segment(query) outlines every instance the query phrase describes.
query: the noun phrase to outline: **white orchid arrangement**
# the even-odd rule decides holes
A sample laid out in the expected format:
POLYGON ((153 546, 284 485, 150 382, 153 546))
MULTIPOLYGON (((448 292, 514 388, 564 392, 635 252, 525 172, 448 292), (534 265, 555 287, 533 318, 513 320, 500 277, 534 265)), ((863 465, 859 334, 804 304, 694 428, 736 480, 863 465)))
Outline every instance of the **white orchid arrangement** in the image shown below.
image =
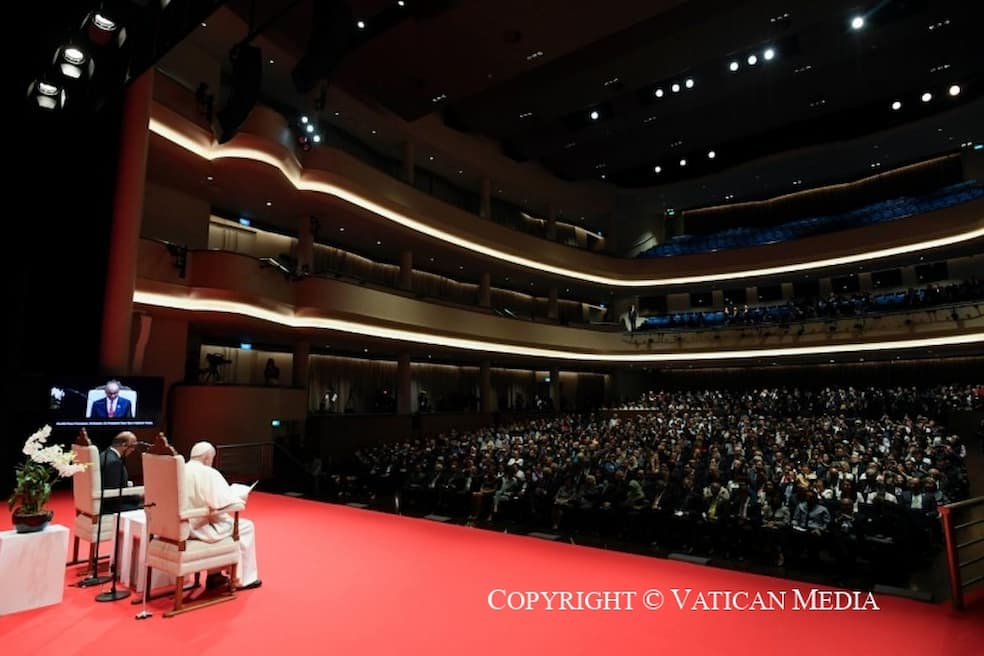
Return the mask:
POLYGON ((60 445, 45 446, 52 428, 47 425, 28 438, 22 451, 29 459, 16 468, 16 486, 8 502, 10 509, 27 515, 42 513, 44 505, 50 497, 52 484, 57 478, 70 477, 86 468, 86 464, 74 463, 75 453, 71 450, 66 450, 60 445))
POLYGON ((51 433, 51 427, 47 425, 29 437, 23 449, 23 453, 29 456, 32 461, 39 464, 49 464, 58 472, 59 477, 69 477, 85 469, 86 465, 74 462, 75 454, 72 450, 65 450, 60 445, 44 446, 51 433))

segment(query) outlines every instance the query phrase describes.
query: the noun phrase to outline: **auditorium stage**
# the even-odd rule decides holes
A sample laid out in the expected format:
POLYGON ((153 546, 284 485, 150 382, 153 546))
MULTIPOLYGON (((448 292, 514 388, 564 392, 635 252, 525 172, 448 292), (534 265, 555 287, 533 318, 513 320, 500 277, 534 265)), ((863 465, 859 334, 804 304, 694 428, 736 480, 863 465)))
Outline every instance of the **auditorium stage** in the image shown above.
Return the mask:
MULTIPOLYGON (((138 622, 129 599, 108 604, 93 601, 100 588, 66 587, 64 601, 57 606, 0 617, 0 652, 7 656, 34 654, 275 654, 406 655, 559 654, 652 653, 675 654, 828 654, 833 651, 920 656, 970 654, 984 642, 984 603, 977 601, 965 615, 952 611, 948 603, 931 604, 888 596, 874 596, 875 611, 865 595, 812 593, 809 585, 678 562, 569 545, 263 493, 252 494, 247 514, 256 524, 261 588, 239 593, 237 600, 167 619, 161 617, 170 600, 151 602, 152 618, 138 622), (494 610, 491 606, 527 606, 525 591, 608 592, 607 602, 597 595, 553 595, 551 611, 541 597, 530 610, 494 610), (809 610, 839 603, 852 610, 809 610), (729 605, 747 610, 712 610, 729 605), (589 610, 607 604, 611 610, 589 610)), ((71 525, 71 496, 62 493, 53 502, 55 524, 71 525)), ((1 515, 0 530, 10 529, 9 513, 1 515)), ((77 580, 70 567, 65 584, 77 580)))

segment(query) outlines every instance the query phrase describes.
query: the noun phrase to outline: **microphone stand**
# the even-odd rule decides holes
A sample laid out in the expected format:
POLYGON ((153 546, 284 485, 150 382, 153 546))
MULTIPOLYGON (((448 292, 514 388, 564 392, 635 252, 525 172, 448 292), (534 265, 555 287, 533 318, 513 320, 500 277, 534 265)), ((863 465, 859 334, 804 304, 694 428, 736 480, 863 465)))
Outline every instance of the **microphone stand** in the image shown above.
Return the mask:
POLYGON ((100 457, 100 486, 99 509, 97 520, 97 529, 94 550, 94 554, 91 559, 92 561, 92 570, 90 576, 78 582, 78 587, 89 587, 102 584, 109 581, 112 576, 98 576, 99 562, 99 546, 101 542, 101 528, 103 512, 105 485, 102 479, 102 475, 105 463, 105 450, 100 457))
POLYGON ((109 602, 124 599, 130 595, 129 589, 117 589, 119 549, 119 534, 124 485, 127 478, 124 456, 121 455, 121 465, 124 475, 120 475, 119 482, 117 504, 115 522, 115 528, 113 544, 113 557, 111 571, 111 589, 97 595, 95 599, 98 602, 109 602))
MULTIPOLYGON (((142 610, 134 616, 136 620, 141 620, 148 619, 154 615, 147 608, 147 604, 151 583, 151 577, 147 577, 143 585, 142 602, 142 610)), ((156 503, 146 504, 142 507, 146 508, 151 507, 156 505, 156 503)), ((137 604, 136 599, 132 603, 137 604)))

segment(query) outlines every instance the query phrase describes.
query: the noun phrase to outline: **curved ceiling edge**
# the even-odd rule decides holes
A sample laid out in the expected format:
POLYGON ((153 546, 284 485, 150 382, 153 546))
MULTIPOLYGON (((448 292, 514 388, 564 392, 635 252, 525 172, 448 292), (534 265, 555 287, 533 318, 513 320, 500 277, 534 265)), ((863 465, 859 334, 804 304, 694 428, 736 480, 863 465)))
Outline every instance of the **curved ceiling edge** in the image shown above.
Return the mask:
POLYGON ((574 280, 621 288, 639 288, 719 282, 792 273, 821 268, 846 265, 953 245, 984 237, 984 226, 943 237, 849 255, 811 260, 798 263, 710 274, 656 278, 635 278, 598 275, 541 262, 505 251, 440 229, 337 185, 305 177, 303 167, 291 156, 289 162, 261 149, 217 143, 213 140, 207 143, 185 134, 152 115, 149 124, 150 132, 203 159, 210 161, 231 158, 246 159, 265 164, 279 171, 297 190, 314 192, 333 196, 406 228, 461 248, 505 262, 543 273, 548 273, 574 280))

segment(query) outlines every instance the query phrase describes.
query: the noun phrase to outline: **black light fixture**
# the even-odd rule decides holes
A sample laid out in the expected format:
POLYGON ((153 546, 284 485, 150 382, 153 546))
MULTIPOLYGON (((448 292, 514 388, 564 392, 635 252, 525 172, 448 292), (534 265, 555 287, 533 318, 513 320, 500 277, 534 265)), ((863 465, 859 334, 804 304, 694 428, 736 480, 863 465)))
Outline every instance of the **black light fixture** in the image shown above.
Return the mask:
POLYGON ((262 54, 259 47, 242 44, 234 47, 230 54, 233 66, 232 75, 232 89, 226 104, 217 114, 217 138, 220 143, 228 142, 239 130, 258 100, 262 78, 262 54))
POLYGON ((292 79, 298 92, 304 94, 310 92, 320 80, 330 78, 341 61, 350 44, 355 24, 349 4, 343 0, 313 0, 313 12, 310 23, 311 31, 307 48, 292 71, 292 79))
POLYGON ((127 31, 121 20, 119 13, 115 12, 103 2, 100 8, 89 13, 83 22, 82 29, 88 41, 100 48, 112 45, 116 47, 122 47, 127 38, 127 31))
POLYGON ((60 85, 56 83, 50 82, 45 79, 41 79, 33 81, 28 90, 28 97, 39 109, 47 111, 54 111, 62 109, 65 105, 66 96, 64 88, 60 85))
POLYGON ((68 81, 87 81, 92 75, 94 71, 94 61, 84 44, 73 41, 60 47, 56 52, 53 63, 57 71, 68 81))

